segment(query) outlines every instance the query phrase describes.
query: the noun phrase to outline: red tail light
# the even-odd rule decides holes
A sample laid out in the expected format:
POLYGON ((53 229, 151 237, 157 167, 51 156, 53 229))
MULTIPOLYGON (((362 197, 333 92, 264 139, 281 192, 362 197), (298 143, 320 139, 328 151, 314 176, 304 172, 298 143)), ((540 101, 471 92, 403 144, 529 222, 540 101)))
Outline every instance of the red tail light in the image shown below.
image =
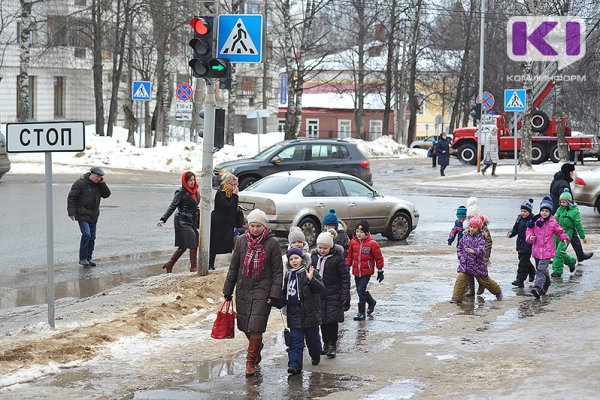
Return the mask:
POLYGON ((586 186, 586 184, 584 180, 582 178, 578 177, 575 180, 575 185, 580 186, 586 186))
POLYGON ((359 163, 360 166, 366 169, 369 169, 370 168, 370 164, 368 160, 364 160, 359 163))
POLYGON ((265 205, 265 213, 268 215, 276 215, 276 206, 274 202, 270 199, 267 199, 265 205))

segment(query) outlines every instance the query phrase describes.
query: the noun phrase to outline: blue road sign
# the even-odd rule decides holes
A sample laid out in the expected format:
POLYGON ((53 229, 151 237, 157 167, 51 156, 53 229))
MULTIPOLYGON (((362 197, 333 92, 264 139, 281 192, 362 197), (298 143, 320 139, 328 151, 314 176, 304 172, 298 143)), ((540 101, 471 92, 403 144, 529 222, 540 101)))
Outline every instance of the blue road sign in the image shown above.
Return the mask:
POLYGON ((151 101, 151 86, 152 82, 148 81, 133 81, 132 90, 132 100, 151 101))
POLYGON ((190 84, 184 83, 182 83, 177 86, 176 95, 177 98, 182 101, 190 101, 193 95, 193 90, 190 84))
POLYGON ((505 89, 504 94, 504 107, 505 111, 510 112, 522 112, 526 110, 526 89, 505 89))
POLYGON ((494 96, 491 93, 487 92, 483 92, 478 98, 478 103, 481 103, 481 106, 482 110, 490 110, 493 106, 495 102, 494 96))
POLYGON ((218 16, 217 57, 218 58, 226 58, 235 63, 260 63, 262 59, 263 35, 263 16, 259 14, 226 14, 218 16))

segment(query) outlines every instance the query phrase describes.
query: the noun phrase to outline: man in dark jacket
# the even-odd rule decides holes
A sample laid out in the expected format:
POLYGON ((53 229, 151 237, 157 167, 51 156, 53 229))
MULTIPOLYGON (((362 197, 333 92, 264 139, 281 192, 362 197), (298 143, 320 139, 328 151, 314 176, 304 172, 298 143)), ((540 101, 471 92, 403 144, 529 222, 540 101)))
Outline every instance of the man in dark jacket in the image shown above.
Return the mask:
MULTIPOLYGON (((550 193, 553 203, 552 215, 554 215, 560 205, 560 201, 559 198, 561 193, 566 189, 573 195, 570 184, 573 180, 572 176, 575 170, 575 164, 566 163, 561 166, 561 170, 556 173, 550 187, 550 193)), ((571 244, 576 254, 578 262, 581 262, 590 258, 593 256, 594 252, 584 253, 580 239, 576 231, 575 231, 571 240, 571 244)))
POLYGON ((101 167, 93 166, 89 172, 81 176, 72 186, 67 199, 67 205, 68 215, 71 220, 78 221, 81 233, 81 237, 79 253, 79 264, 85 267, 96 266, 92 259, 92 254, 95 246, 96 230, 96 226, 99 215, 99 209, 101 198, 108 198, 111 193, 103 178, 105 173, 101 167))

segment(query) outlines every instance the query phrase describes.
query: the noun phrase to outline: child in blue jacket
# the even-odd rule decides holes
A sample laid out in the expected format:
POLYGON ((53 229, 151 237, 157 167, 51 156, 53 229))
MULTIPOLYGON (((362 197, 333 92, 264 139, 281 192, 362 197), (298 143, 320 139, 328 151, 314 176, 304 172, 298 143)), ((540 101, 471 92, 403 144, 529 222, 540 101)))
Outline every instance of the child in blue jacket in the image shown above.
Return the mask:
POLYGON ((526 240, 526 231, 528 222, 532 220, 533 216, 532 211, 533 204, 533 199, 529 199, 528 201, 524 201, 521 205, 520 213, 511 231, 506 234, 509 239, 517 235, 516 249, 518 253, 519 262, 516 279, 512 283, 512 285, 523 289, 525 280, 529 277, 530 282, 534 281, 536 270, 531 261, 532 245, 526 240))
POLYGON ((457 219, 455 221, 453 229, 450 232, 448 239, 448 245, 452 245, 455 239, 457 239, 457 244, 459 243, 463 235, 463 226, 466 219, 467 210, 465 206, 459 206, 456 211, 456 215, 457 219))

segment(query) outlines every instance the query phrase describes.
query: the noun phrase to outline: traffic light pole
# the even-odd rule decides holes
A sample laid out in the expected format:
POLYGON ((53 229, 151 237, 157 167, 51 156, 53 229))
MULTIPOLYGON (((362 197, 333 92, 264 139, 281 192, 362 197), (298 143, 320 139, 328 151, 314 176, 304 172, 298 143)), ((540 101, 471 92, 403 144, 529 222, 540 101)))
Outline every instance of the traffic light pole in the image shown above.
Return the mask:
POLYGON ((213 161, 215 118, 216 99, 215 94, 214 80, 210 79, 205 79, 206 87, 206 95, 204 105, 204 128, 202 158, 202 164, 200 188, 201 201, 200 202, 200 227, 198 259, 198 275, 203 276, 208 274, 209 255, 210 247, 210 236, 212 201, 212 177, 213 161))
MULTIPOLYGON (((479 66, 479 90, 478 101, 482 102, 483 92, 484 70, 484 65, 485 21, 486 4, 486 0, 481 0, 481 5, 480 10, 481 14, 480 23, 480 43, 479 66)), ((483 135, 482 134, 482 118, 480 118, 478 122, 477 159, 477 172, 480 172, 480 168, 481 152, 483 135)))

